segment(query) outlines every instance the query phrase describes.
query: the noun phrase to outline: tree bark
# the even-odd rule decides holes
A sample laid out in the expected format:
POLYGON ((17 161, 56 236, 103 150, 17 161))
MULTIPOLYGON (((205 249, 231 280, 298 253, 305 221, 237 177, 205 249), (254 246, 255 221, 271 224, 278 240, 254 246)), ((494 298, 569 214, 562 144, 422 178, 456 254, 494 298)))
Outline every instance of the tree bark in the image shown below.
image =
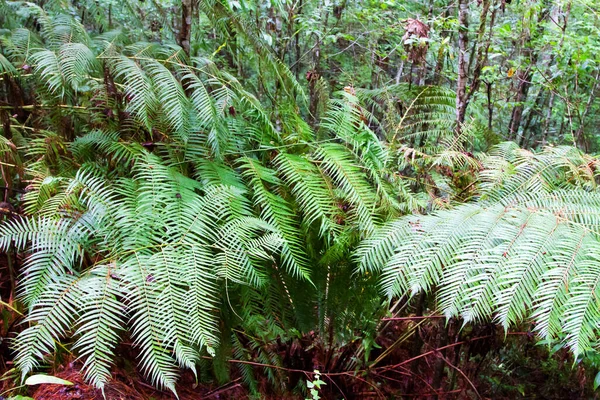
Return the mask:
POLYGON ((552 114, 554 102, 555 95, 554 91, 550 93, 550 97, 548 107, 546 111, 546 116, 543 129, 542 130, 542 135, 541 146, 545 146, 547 142, 547 138, 549 133, 550 123, 552 118, 552 114))
MULTIPOLYGON (((435 69, 433 75, 433 82, 439 85, 442 80, 442 71, 444 66, 444 62, 446 55, 444 48, 446 46, 440 46, 438 51, 435 69)), ((443 14, 443 18, 447 18, 450 14, 450 11, 453 6, 449 4, 445 9, 443 14)), ((441 32, 441 42, 443 43, 448 36, 447 31, 443 30, 441 32)))
POLYGON ((404 67, 404 60, 402 59, 399 67, 398 68, 395 79, 396 84, 399 84, 401 79, 404 67))
MULTIPOLYGON (((548 104, 545 115, 543 126, 541 130, 541 139, 537 142, 544 146, 547 144, 547 140, 552 119, 552 115, 555 97, 555 91, 551 89, 548 104)), ((564 14, 564 21, 561 27, 562 35, 555 54, 552 54, 548 63, 549 67, 554 63, 556 53, 560 53, 562 49, 571 9, 571 2, 569 2, 566 7, 564 14)), ((556 8, 551 17, 555 21, 559 19, 560 9, 556 8)), ((550 69, 548 68, 546 75, 550 76, 550 69)), ((535 145, 535 141, 531 144, 535 145)))
MULTIPOLYGON (((440 354, 434 364, 433 373, 432 386, 437 392, 441 388, 444 375, 445 362, 444 359, 446 351, 441 349, 440 354)), ((438 339, 436 345, 437 348, 445 347, 448 343, 448 331, 450 324, 446 324, 444 319, 439 321, 438 332, 438 339)), ((431 395, 430 399, 434 400, 439 398, 441 396, 435 395, 431 395)))
POLYGON ((178 43, 182 48, 187 55, 190 56, 190 42, 191 38, 192 18, 193 13, 192 0, 182 0, 181 9, 181 26, 178 37, 178 43))
POLYGON ((485 82, 486 86, 487 99, 488 117, 488 129, 491 133, 492 130, 493 114, 492 91, 492 83, 485 82))
MULTIPOLYGON (((420 354, 423 345, 423 341, 421 337, 419 331, 418 326, 414 336, 414 341, 412 346, 410 350, 410 357, 413 358, 420 354)), ((422 316, 424 310, 426 298, 424 291, 420 291, 416 298, 415 316, 422 316)), ((419 360, 415 360, 411 366, 411 373, 415 376, 417 375, 419 367, 419 360)), ((409 380, 406 389, 406 393, 412 393, 414 387, 415 381, 414 377, 409 380)))
MULTIPOLYGON (((297 81, 299 79, 299 75, 301 68, 301 57, 300 36, 300 32, 296 32, 294 35, 295 57, 295 64, 293 66, 297 81)), ((299 0, 297 6, 298 8, 295 14, 294 19, 298 16, 302 14, 303 8, 303 0, 299 0)), ((293 21, 289 23, 293 25, 293 21)))
MULTIPOLYGON (((515 140, 517 144, 521 144, 522 138, 522 134, 520 131, 520 127, 523 115, 524 103, 526 102, 529 90, 532 83, 533 74, 532 67, 537 64, 539 53, 535 51, 530 47, 525 47, 526 56, 530 61, 529 66, 525 69, 517 73, 517 78, 519 82, 517 91, 516 104, 513 108, 509 128, 508 137, 515 140)), ((543 34, 544 28, 543 22, 549 17, 549 1, 544 1, 537 22, 540 28, 531 35, 528 33, 522 42, 528 45, 535 39, 543 34)))
POLYGON ((531 85, 532 74, 530 67, 523 71, 517 74, 519 82, 516 100, 516 104, 512 111, 509 127, 509 131, 508 136, 516 141, 517 144, 520 144, 522 135, 520 134, 519 130, 523 113, 524 105, 527 98, 529 89, 531 85))
POLYGON ((580 117, 580 123, 577 131, 575 137, 576 143, 586 152, 588 152, 587 142, 584 137, 583 132, 585 125, 585 120, 590 110, 595 98, 595 92, 598 85, 598 81, 600 77, 600 68, 596 73, 592 87, 587 101, 586 106, 584 111, 580 117))
POLYGON ((495 22, 496 8, 492 10, 490 21, 489 34, 485 42, 483 44, 482 42, 485 35, 487 19, 492 0, 483 0, 482 4, 482 8, 480 16, 480 23, 478 31, 477 46, 477 55, 475 61, 475 65, 473 73, 472 83, 469 91, 466 96, 465 105, 465 110, 468 105, 473 94, 476 93, 480 86, 482 80, 480 80, 482 71, 487 62, 493 31, 493 26, 495 22))
POLYGON ((464 121, 465 117, 467 102, 466 86, 468 77, 468 15, 469 11, 468 0, 458 0, 458 19, 459 23, 458 44, 459 49, 458 54, 458 75, 456 97, 456 133, 460 136, 462 129, 462 125, 464 121))

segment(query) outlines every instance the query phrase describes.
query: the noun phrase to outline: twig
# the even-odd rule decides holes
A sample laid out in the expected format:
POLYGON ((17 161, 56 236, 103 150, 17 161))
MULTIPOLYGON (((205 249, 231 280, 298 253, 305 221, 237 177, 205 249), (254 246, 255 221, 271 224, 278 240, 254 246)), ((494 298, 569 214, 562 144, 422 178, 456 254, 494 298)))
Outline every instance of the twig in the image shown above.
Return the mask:
POLYGON ((446 316, 442 315, 428 315, 426 316, 422 316, 402 317, 384 318, 381 320, 386 321, 399 321, 425 319, 446 318, 446 316))
POLYGON ((442 350, 460 345, 474 341, 486 339, 492 337, 492 335, 488 335, 479 337, 447 345, 419 355, 415 357, 409 359, 397 364, 391 366, 375 368, 380 369, 387 370, 394 369, 412 362, 416 360, 430 355, 435 354, 442 350))
MULTIPOLYGON (((396 364, 392 365, 353 371, 333 372, 319 372, 320 375, 328 377, 335 376, 346 376, 358 378, 356 375, 360 373, 366 373, 374 371, 386 371, 396 369, 412 362, 418 359, 432 355, 445 349, 472 342, 489 338, 494 335, 487 335, 458 342, 443 346, 396 364)), ((259 367, 275 369, 291 372, 295 372, 310 375, 314 375, 315 371, 309 371, 305 370, 288 368, 274 365, 242 360, 230 359, 227 362, 235 364, 244 364, 259 367)), ((207 359, 212 359, 212 357, 206 356, 201 357, 207 359)), ((528 334, 525 332, 520 332, 517 334, 528 334)))
MULTIPOLYGON (((211 392, 208 393, 211 393, 204 396, 202 397, 205 399, 210 398, 214 396, 216 396, 225 392, 241 386, 240 382, 235 384, 228 387, 223 387, 222 389, 211 392)), ((229 383, 232 383, 237 381, 241 378, 239 378, 234 381, 229 383)), ((224 385, 222 386, 226 386, 228 385, 224 385)))
POLYGON ((347 396, 345 394, 339 386, 335 381, 335 380, 328 376, 326 376, 331 382, 340 392, 342 394, 342 398, 345 400, 347 396))
POLYGON ((71 109, 84 110, 88 110, 88 107, 60 104, 55 105, 45 104, 35 104, 37 105, 9 106, 0 106, 0 109, 5 109, 9 110, 16 109, 22 109, 27 110, 31 109, 50 108, 62 108, 71 109))
POLYGON ((439 357, 451 367, 460 373, 467 381, 470 384, 478 398, 480 399, 482 398, 478 391, 476 387, 473 383, 463 371, 459 368, 454 365, 448 360, 440 354, 439 357))
POLYGON ((20 311, 13 307, 9 304, 5 302, 0 299, 0 305, 8 308, 19 315, 20 316, 24 316, 20 311))

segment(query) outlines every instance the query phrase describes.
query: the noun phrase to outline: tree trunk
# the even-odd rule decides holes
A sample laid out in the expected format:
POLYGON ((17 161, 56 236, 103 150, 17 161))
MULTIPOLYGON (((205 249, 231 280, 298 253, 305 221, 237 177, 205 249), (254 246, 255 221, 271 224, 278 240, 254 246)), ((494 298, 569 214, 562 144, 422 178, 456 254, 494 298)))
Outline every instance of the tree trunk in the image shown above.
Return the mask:
MULTIPOLYGON (((542 130, 541 131, 541 138, 540 143, 543 147, 546 145, 552 118, 552 113, 554 104, 555 94, 554 90, 551 89, 550 98, 549 96, 548 106, 542 130)), ((563 24, 561 28, 562 32, 561 38, 557 49, 557 53, 561 52, 563 45, 566 31, 568 24, 570 14, 571 6, 571 2, 569 2, 566 7, 564 15, 564 20, 563 24)), ((553 20, 558 20, 560 8, 557 8, 553 14, 552 17, 553 20)), ((552 65, 556 56, 553 54, 550 58, 548 65, 552 65)), ((549 69, 546 73, 546 75, 550 75, 549 69)))
MULTIPOLYGON (((524 70, 517 72, 517 78, 519 81, 516 100, 516 104, 512 112, 509 128, 508 137, 515 140, 519 145, 522 140, 522 134, 520 131, 520 127, 523 115, 524 105, 527 99, 528 94, 533 76, 533 67, 537 64, 539 53, 535 51, 530 47, 525 47, 526 56, 530 61, 529 66, 524 70)), ((550 16, 549 10, 550 6, 548 1, 544 1, 538 19, 539 30, 534 31, 533 35, 527 34, 523 41, 529 46, 532 41, 543 34, 544 26, 543 22, 550 16)))
POLYGON ((193 13, 192 0, 182 0, 181 11, 181 26, 178 37, 178 43, 182 48, 187 55, 190 56, 190 42, 191 38, 192 18, 193 13))
POLYGON ((540 88, 535 98, 534 104, 529 110, 526 116, 526 120, 523 129, 522 147, 529 147, 529 141, 535 136, 530 128, 532 127, 532 123, 536 115, 540 115, 542 111, 544 105, 546 101, 543 88, 540 88))
MULTIPOLYGON (((446 363, 444 359, 446 351, 445 350, 441 350, 439 355, 434 364, 433 373, 432 386, 438 393, 441 388, 442 384, 442 380, 444 376, 444 370, 446 363)), ((449 321, 447 325, 443 319, 439 321, 438 332, 438 337, 436 345, 437 348, 442 348, 448 344, 448 337, 449 321)), ((440 398, 437 394, 430 397, 432 400, 440 398)))
POLYGON ((598 85, 598 81, 600 77, 600 69, 598 69, 594 79, 594 83, 592 84, 586 106, 584 111, 580 117, 580 121, 578 129, 575 136, 576 143, 586 152, 588 152, 588 148, 587 143, 583 134, 585 124, 585 120, 595 99, 595 92, 598 85))
POLYGON ((404 60, 402 59, 396 75, 395 80, 396 84, 399 84, 401 79, 404 67, 404 60))
POLYGON ((520 72, 517 74, 519 82, 516 100, 516 104, 512 111, 511 119, 510 120, 508 136, 516 141, 517 144, 520 144, 522 135, 519 131, 523 114, 524 104, 527 98, 529 89, 531 85, 531 81, 532 77, 531 68, 528 68, 524 71, 520 72))
MULTIPOLYGON (((412 358, 417 356, 421 353, 423 342, 419 332, 418 326, 414 336, 414 341, 412 346, 410 350, 410 357, 412 358)), ((419 363, 420 359, 416 359, 418 360, 413 361, 411 367, 411 373, 413 374, 413 378, 409 380, 406 389, 406 393, 412 393, 414 388, 415 380, 414 376, 418 375, 419 363)), ((426 298, 425 293, 426 292, 422 291, 417 295, 416 299, 415 316, 422 316, 423 314, 426 298)))
MULTIPOLYGON (((444 65, 444 60, 446 56, 444 49, 444 46, 440 46, 437 57, 435 69, 433 75, 433 82, 438 85, 442 82, 442 72, 444 65)), ((448 5, 445 9, 443 14, 443 18, 447 18, 450 14, 450 9, 454 6, 448 5)), ((447 30, 441 30, 441 42, 443 42, 448 36, 447 30)))
POLYGON ((543 129, 542 132, 542 136, 541 145, 544 146, 547 144, 547 138, 549 133, 550 123, 552 118, 552 114, 555 95, 554 91, 552 92, 551 92, 547 111, 546 112, 546 116, 543 129))
POLYGON ((473 73, 472 83, 469 91, 466 96, 465 105, 465 110, 468 105, 473 94, 476 93, 480 86, 481 82, 480 78, 483 69, 487 62, 491 42, 493 33, 493 26, 495 22, 496 9, 494 8, 491 14, 489 31, 489 35, 484 43, 482 43, 486 29, 487 18, 491 4, 491 0, 483 0, 477 39, 477 55, 475 61, 475 65, 473 73))
POLYGON ((461 127, 464 121, 465 117, 467 102, 466 86, 468 77, 468 15, 469 11, 468 0, 458 0, 458 19, 459 23, 458 44, 459 49, 458 56, 458 76, 456 96, 456 131, 459 136, 461 133, 461 127))
MULTIPOLYGON (((299 75, 301 68, 301 55, 300 36, 300 32, 296 32, 294 35, 295 57, 295 63, 293 66, 297 81, 299 79, 299 75)), ((303 6, 303 0, 299 0, 297 6, 298 8, 295 14, 294 19, 298 17, 298 16, 302 14, 303 6)), ((289 23, 293 25, 293 21, 289 23)))
POLYGON ((492 83, 485 82, 486 86, 487 99, 488 117, 488 129, 491 133, 492 130, 493 114, 492 91, 492 83))

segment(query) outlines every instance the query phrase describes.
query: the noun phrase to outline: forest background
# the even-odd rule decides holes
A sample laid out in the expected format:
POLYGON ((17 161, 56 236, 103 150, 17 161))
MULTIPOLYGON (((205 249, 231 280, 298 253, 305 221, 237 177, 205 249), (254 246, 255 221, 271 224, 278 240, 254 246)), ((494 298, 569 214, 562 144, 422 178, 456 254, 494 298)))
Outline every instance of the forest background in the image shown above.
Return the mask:
POLYGON ((0 237, 0 349, 3 374, 1 396, 12 398, 236 398, 595 398, 600 381, 599 327, 600 235, 599 149, 600 7, 597 0, 287 0, 255 1, 197 0, 43 0, 32 2, 0 0, 0 166, 2 189, 0 237), (42 384, 57 377, 69 382, 42 384))

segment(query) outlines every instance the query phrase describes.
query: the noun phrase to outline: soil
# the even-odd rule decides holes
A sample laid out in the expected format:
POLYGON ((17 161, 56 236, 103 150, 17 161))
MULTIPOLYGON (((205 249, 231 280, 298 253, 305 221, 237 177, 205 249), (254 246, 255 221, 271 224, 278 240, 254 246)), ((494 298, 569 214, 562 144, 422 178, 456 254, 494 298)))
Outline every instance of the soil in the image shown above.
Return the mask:
MULTIPOLYGON (((173 394, 156 390, 146 384, 138 377, 129 376, 122 372, 118 372, 114 375, 114 379, 105 387, 104 396, 101 391, 85 383, 82 375, 78 369, 78 365, 70 363, 65 369, 54 374, 56 376, 74 383, 72 386, 52 385, 46 384, 38 386, 30 391, 30 396, 37 400, 142 400, 172 400, 176 398, 173 394)), ((224 400, 233 399, 243 399, 248 398, 247 392, 239 382, 235 380, 220 387, 207 385, 196 386, 193 374, 183 374, 177 389, 179 400, 214 399, 224 400)))

